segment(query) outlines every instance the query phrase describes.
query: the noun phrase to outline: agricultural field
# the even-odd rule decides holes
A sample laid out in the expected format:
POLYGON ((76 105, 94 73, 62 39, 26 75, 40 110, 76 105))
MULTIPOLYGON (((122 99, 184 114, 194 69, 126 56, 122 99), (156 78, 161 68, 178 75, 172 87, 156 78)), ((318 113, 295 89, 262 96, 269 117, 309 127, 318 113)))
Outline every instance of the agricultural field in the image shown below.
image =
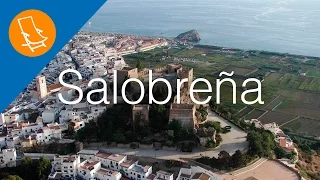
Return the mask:
MULTIPOLYGON (((199 97, 205 97, 209 95, 216 98, 216 79, 222 79, 218 76, 221 71, 229 72, 234 71, 234 75, 232 78, 236 83, 237 104, 232 104, 232 85, 227 82, 222 84, 221 89, 221 101, 222 105, 227 107, 237 118, 243 117, 246 119, 254 119, 264 115, 260 118, 264 123, 275 122, 279 124, 288 123, 290 125, 297 121, 290 122, 290 120, 298 116, 302 119, 305 118, 307 123, 312 119, 319 120, 314 122, 314 124, 320 124, 320 62, 320 58, 299 56, 261 51, 249 51, 228 49, 219 47, 201 45, 197 45, 190 49, 183 46, 168 49, 164 48, 159 48, 146 52, 125 56, 126 62, 131 66, 135 66, 139 58, 145 67, 158 67, 166 65, 170 63, 179 63, 186 67, 194 69, 194 78, 202 77, 209 80, 213 89, 213 93, 201 93, 199 97), (264 81, 262 83, 262 99, 265 105, 256 104, 248 106, 242 103, 240 96, 244 90, 242 86, 243 81, 250 77, 254 77, 264 81), (182 59, 194 59, 197 61, 185 61, 182 59), (167 55, 168 51, 169 58, 162 59, 167 55), (266 111, 270 112, 264 114, 266 111)), ((257 96, 254 92, 246 96, 246 100, 255 100, 257 96)), ((206 85, 199 83, 195 88, 206 88, 206 85)), ((256 88, 256 84, 250 84, 246 88, 256 88)), ((297 122, 304 123, 303 120, 298 119, 297 122)))
POLYGON ((265 79, 265 83, 269 83, 278 84, 280 80, 283 76, 283 74, 279 73, 270 73, 265 79))
POLYGON ((281 89, 276 92, 280 95, 284 96, 293 101, 297 101, 301 103, 301 102, 304 103, 311 104, 316 106, 320 106, 320 94, 318 91, 317 93, 306 91, 299 90, 285 89, 281 89))
POLYGON ((231 66, 228 66, 222 70, 229 73, 233 71, 234 71, 234 73, 235 75, 246 76, 252 73, 253 73, 258 70, 257 68, 247 67, 241 67, 231 66))
POLYGON ((257 119, 265 113, 267 112, 264 110, 259 109, 255 109, 248 114, 243 117, 247 120, 256 119, 257 119))
POLYGON ((275 98, 268 104, 262 109, 267 110, 271 111, 269 110, 273 110, 279 105, 280 105, 281 102, 287 98, 285 97, 280 95, 275 98))
POLYGON ((237 113, 236 116, 237 118, 241 118, 246 115, 254 109, 254 108, 250 106, 245 106, 247 107, 239 112, 238 111, 238 115, 237 113))
POLYGON ((306 74, 307 76, 316 77, 320 78, 320 71, 316 68, 311 68, 313 69, 309 69, 306 74))
POLYGON ((293 132, 295 132, 301 134, 312 136, 320 136, 320 121, 307 118, 299 118, 281 127, 289 129, 293 132))
POLYGON ((303 83, 300 84, 299 89, 303 90, 312 91, 320 91, 320 78, 319 78, 307 77, 309 78, 305 78, 305 81, 304 79, 303 83))
POLYGON ((296 118, 297 118, 297 116, 274 111, 268 111, 268 112, 263 115, 263 116, 258 119, 264 124, 275 122, 279 125, 281 125, 290 121, 296 118))
POLYGON ((283 103, 276 108, 276 111, 285 113, 292 114, 297 116, 311 118, 320 120, 320 106, 316 106, 312 104, 309 104, 296 101, 293 101, 289 99, 287 99, 283 101, 283 103))

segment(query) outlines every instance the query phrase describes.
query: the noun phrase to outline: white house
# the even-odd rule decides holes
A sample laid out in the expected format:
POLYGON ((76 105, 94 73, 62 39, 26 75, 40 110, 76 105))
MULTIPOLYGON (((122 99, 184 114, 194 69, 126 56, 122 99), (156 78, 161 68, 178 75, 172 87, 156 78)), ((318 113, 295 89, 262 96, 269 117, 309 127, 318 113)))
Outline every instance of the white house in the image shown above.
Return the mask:
POLYGON ((5 120, 4 115, 2 112, 0 115, 0 126, 2 127, 3 124, 5 124, 5 120))
POLYGON ((21 142, 19 136, 15 135, 16 136, 8 136, 6 139, 6 143, 7 147, 14 148, 15 146, 20 144, 21 142))
POLYGON ((177 180, 223 180, 218 175, 210 171, 205 169, 198 166, 191 166, 191 168, 181 168, 177 178, 177 180))
POLYGON ((173 174, 171 173, 160 170, 156 172, 156 175, 154 179, 152 180, 173 180, 173 174))
POLYGON ((0 167, 15 167, 16 165, 17 154, 16 153, 16 149, 12 148, 10 149, 4 149, 2 150, 2 154, 0 156, 0 167))
POLYGON ((279 134, 284 134, 284 133, 280 128, 274 121, 273 123, 265 124, 263 126, 265 130, 269 131, 275 136, 277 136, 279 134))
POLYGON ((100 150, 88 150, 84 149, 80 151, 76 154, 80 156, 80 158, 85 160, 89 160, 94 161, 92 160, 97 160, 95 157, 97 153, 98 155, 99 151, 100 150))
POLYGON ((5 113, 1 113, 0 116, 0 125, 7 123, 9 123, 13 121, 17 121, 20 120, 20 115, 18 113, 14 113, 10 114, 7 112, 8 113, 3 114, 5 113))
POLYGON ((5 135, 0 134, 0 149, 5 146, 6 146, 6 144, 7 136, 5 135))
POLYGON ((79 168, 80 164, 80 156, 75 155, 65 156, 57 156, 59 155, 55 156, 53 161, 52 162, 52 169, 57 172, 61 172, 62 173, 62 177, 76 177, 78 168, 79 168))
POLYGON ((126 177, 130 178, 131 179, 143 180, 147 180, 149 175, 151 175, 152 171, 152 167, 150 166, 142 166, 138 164, 138 161, 130 160, 132 161, 122 162, 121 165, 121 171, 123 171, 126 177))
POLYGON ((56 113, 54 110, 55 109, 49 109, 44 111, 43 110, 42 115, 43 123, 51 123, 55 121, 56 113))
POLYGON ((82 178, 86 180, 90 180, 95 178, 98 170, 101 168, 101 163, 98 161, 91 161, 85 160, 85 161, 81 163, 79 168, 78 171, 78 175, 82 178))
POLYGON ((17 122, 13 124, 13 129, 8 130, 9 134, 9 135, 14 136, 23 136, 28 135, 34 133, 36 133, 38 130, 43 128, 43 126, 42 122, 30 123, 19 123, 17 122))
MULTIPOLYGON (((64 99, 68 101, 70 101, 73 97, 73 89, 66 89, 64 88, 60 91, 59 90, 59 94, 60 92, 61 94, 63 98, 64 99)), ((59 98, 58 97, 58 93, 56 95, 58 104, 60 102, 61 102, 59 98)))
POLYGON ((62 110, 59 114, 59 122, 60 124, 64 123, 69 120, 69 112, 66 110, 62 110))
POLYGON ((54 124, 52 125, 48 124, 48 126, 44 127, 41 129, 37 131, 37 143, 40 144, 46 144, 50 143, 51 140, 56 139, 61 139, 62 137, 62 131, 59 125, 54 124))
POLYGON ((113 170, 118 171, 121 169, 120 166, 121 163, 127 160, 127 156, 123 155, 116 154, 112 154, 104 153, 101 152, 96 155, 96 159, 104 159, 101 161, 103 165, 109 169, 113 170))
POLYGON ((101 168, 96 172, 96 176, 95 179, 100 180, 120 180, 122 176, 121 173, 117 172, 118 171, 113 171, 108 169, 102 168, 101 168))

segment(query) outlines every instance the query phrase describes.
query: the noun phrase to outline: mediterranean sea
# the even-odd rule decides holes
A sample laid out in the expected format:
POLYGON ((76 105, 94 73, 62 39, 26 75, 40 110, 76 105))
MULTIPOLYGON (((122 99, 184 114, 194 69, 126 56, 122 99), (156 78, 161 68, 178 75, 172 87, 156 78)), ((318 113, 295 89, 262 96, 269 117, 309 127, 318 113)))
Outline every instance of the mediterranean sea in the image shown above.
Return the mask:
POLYGON ((315 56, 320 57, 320 0, 108 0, 93 17, 89 20, 91 25, 86 24, 82 30, 90 31, 109 32, 141 35, 148 36, 159 36, 174 37, 183 32, 193 29, 197 29, 201 36, 200 44, 213 45, 245 49, 263 50, 286 53, 315 56))

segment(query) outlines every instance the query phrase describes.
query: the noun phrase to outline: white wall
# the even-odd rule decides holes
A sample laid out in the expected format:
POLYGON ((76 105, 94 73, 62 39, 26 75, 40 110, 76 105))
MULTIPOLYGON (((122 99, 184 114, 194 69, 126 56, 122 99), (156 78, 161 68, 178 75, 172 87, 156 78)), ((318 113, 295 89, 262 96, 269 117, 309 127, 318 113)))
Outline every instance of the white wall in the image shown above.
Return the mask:
POLYGON ((49 111, 47 110, 43 112, 42 113, 42 118, 44 123, 50 123, 54 122, 55 118, 55 113, 53 111, 49 111))

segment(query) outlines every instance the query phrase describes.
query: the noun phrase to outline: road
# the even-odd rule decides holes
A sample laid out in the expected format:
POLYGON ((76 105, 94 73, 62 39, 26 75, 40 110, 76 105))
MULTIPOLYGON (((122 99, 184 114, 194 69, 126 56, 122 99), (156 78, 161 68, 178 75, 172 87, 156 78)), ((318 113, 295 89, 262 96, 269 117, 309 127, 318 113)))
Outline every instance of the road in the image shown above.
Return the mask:
POLYGON ((242 130, 228 121, 219 116, 215 113, 209 110, 207 121, 219 121, 222 127, 227 126, 232 126, 232 131, 226 134, 220 134, 223 140, 219 147, 213 150, 206 150, 203 148, 195 148, 192 153, 179 152, 181 150, 160 150, 156 151, 153 149, 140 149, 142 148, 136 149, 127 148, 107 147, 104 146, 100 147, 92 147, 86 149, 103 150, 112 153, 131 155, 149 157, 157 158, 162 159, 169 159, 192 158, 198 158, 202 156, 200 155, 211 157, 217 157, 220 151, 226 151, 232 154, 237 150, 242 150, 246 149, 248 144, 246 140, 247 134, 242 130))

